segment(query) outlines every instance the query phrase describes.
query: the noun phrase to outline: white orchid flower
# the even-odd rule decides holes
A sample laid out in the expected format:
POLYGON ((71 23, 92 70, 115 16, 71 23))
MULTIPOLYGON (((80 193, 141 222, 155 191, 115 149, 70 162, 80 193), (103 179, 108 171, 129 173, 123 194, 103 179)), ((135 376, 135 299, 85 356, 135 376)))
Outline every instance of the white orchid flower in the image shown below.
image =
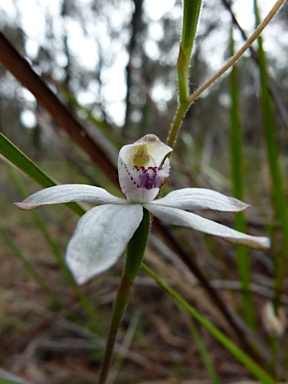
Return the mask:
POLYGON ((44 189, 30 196, 21 203, 16 203, 17 208, 28 210, 40 207, 44 205, 74 202, 84 202, 100 205, 91 209, 81 217, 78 223, 74 234, 69 242, 66 253, 66 261, 78 284, 83 284, 96 275, 106 270, 114 264, 122 254, 142 220, 144 208, 156 217, 170 224, 188 227, 212 235, 218 236, 231 243, 240 244, 255 248, 266 249, 270 247, 270 240, 265 237, 259 237, 247 235, 210 220, 204 218, 188 211, 195 209, 211 209, 220 211, 235 212, 244 210, 249 206, 236 199, 208 189, 194 188, 185 188, 168 193, 164 198, 154 200, 157 196, 162 186, 169 177, 170 169, 170 162, 167 156, 173 149, 160 141, 158 137, 150 134, 143 137, 133 144, 123 146, 119 153, 118 166, 119 182, 126 199, 116 197, 100 187, 81 184, 58 185, 44 189))

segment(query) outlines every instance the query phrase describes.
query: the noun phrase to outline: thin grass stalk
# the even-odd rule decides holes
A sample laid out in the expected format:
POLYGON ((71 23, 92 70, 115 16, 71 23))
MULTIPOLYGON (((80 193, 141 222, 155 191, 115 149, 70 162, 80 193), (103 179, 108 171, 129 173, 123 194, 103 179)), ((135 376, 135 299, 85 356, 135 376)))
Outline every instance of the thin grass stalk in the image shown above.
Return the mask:
MULTIPOLYGON (((269 91, 278 114, 282 122, 284 128, 288 129, 288 112, 285 106, 285 103, 277 86, 274 79, 269 75, 269 91)), ((224 7, 230 12, 233 22, 235 26, 239 31, 242 38, 245 42, 247 40, 247 36, 245 32, 239 23, 231 7, 232 3, 230 0, 222 0, 224 7)), ((258 59, 256 51, 251 45, 249 49, 251 57, 258 67, 258 59)))
POLYGON ((142 263, 141 267, 145 273, 146 273, 167 293, 179 304, 179 306, 185 310, 198 322, 211 333, 213 337, 217 340, 251 372, 261 383, 266 384, 275 384, 275 380, 247 354, 235 344, 231 340, 209 321, 203 316, 185 300, 172 288, 165 282, 154 273, 146 264, 142 263))
POLYGON ((267 15, 239 50, 213 75, 201 86, 191 95, 188 98, 188 100, 184 101, 178 105, 174 120, 167 139, 167 144, 172 147, 174 147, 176 143, 177 136, 179 132, 184 118, 189 109, 197 98, 207 89, 214 83, 232 66, 240 59, 245 52, 252 44, 258 37, 264 29, 267 26, 278 11, 285 1, 286 0, 277 0, 267 15))
MULTIPOLYGON (((0 384, 28 384, 28 382, 27 381, 23 382, 21 378, 21 382, 20 380, 19 382, 20 378, 19 380, 17 379, 10 379, 0 378, 0 384)), ((12 374, 11 375, 12 377, 12 374)))
POLYGON ((243 45, 222 67, 222 68, 213 75, 201 86, 189 97, 189 108, 193 102, 207 89, 217 80, 232 66, 239 60, 246 51, 252 44, 260 35, 266 26, 267 26, 278 11, 285 1, 286 0, 277 0, 270 11, 260 24, 259 24, 255 30, 243 45))
MULTIPOLYGON (((230 116, 231 132, 230 130, 231 141, 232 173, 233 196, 240 200, 244 200, 243 191, 244 180, 242 146, 242 132, 239 103, 239 89, 237 68, 235 64, 230 71, 230 89, 231 101, 230 116)), ((238 273, 241 282, 242 292, 242 299, 244 312, 244 316, 248 325, 253 329, 255 329, 256 322, 253 302, 250 288, 251 278, 249 255, 247 248, 242 246, 237 246, 236 249, 238 273)), ((234 214, 234 225, 237 230, 241 232, 245 232, 246 228, 244 214, 241 212, 234 214)), ((233 30, 231 27, 231 53, 233 56, 234 50, 234 45, 233 30)))
POLYGON ((0 228, 0 234, 8 247, 18 259, 22 262, 24 267, 26 271, 48 296, 51 300, 56 306, 58 308, 66 308, 66 305, 60 300, 56 294, 45 281, 45 280, 37 271, 32 264, 18 247, 8 233, 2 228, 0 228))
MULTIPOLYGON (((273 247, 276 249, 275 256, 275 300, 274 300, 276 312, 281 300, 281 295, 284 288, 284 281, 286 276, 287 268, 286 269, 288 250, 288 222, 286 198, 283 185, 280 162, 280 156, 277 143, 276 130, 274 116, 271 99, 269 93, 269 89, 268 68, 266 60, 266 56, 263 47, 263 38, 259 35, 258 42, 258 55, 260 76, 262 119, 265 140, 269 167, 272 184, 272 200, 275 216, 279 221, 282 234, 282 242, 281 247, 273 247)), ((259 24, 260 18, 256 0, 254 0, 254 6, 256 23, 259 24)))
MULTIPOLYGON (((77 285, 60 252, 56 243, 52 237, 46 223, 37 211, 32 211, 33 217, 37 226, 41 231, 55 258, 58 263, 59 267, 72 287, 81 305, 88 317, 91 325, 91 329, 98 334, 103 335, 103 330, 99 323, 99 320, 94 306, 84 293, 82 289, 77 285)), ((23 153, 24 159, 22 165, 28 174, 32 171, 36 182, 39 177, 39 182, 47 180, 52 180, 25 155, 23 153), (25 167, 26 161, 27 160, 28 168, 25 167)), ((19 178, 12 169, 10 173, 17 189, 22 196, 26 196, 28 194, 21 182, 19 178)), ((70 203, 70 208, 75 207, 78 214, 85 211, 80 205, 72 203, 72 207, 70 203)), ((18 151, 18 147, 13 148, 13 153, 18 151)), ((20 160, 22 157, 22 153, 20 153, 20 160)), ((13 161, 13 154, 11 160, 13 161)), ((1 144, 1 137, 0 142, 1 144)))
MULTIPOLYGON (((56 185, 56 182, 44 172, 27 156, 16 146, 4 135, 0 131, 0 152, 6 159, 23 172, 39 184, 44 188, 56 185)), ((67 206, 80 216, 84 214, 85 210, 77 203, 68 203, 67 206)))
MULTIPOLYGON (((269 84, 268 69, 265 52, 263 48, 263 38, 259 35, 258 42, 258 58, 260 77, 262 117, 262 121, 266 146, 270 175, 272 182, 272 203, 276 220, 280 222, 280 230, 282 234, 282 242, 280 246, 274 245, 274 307, 275 313, 277 316, 281 300, 281 296, 285 288, 285 281, 287 270, 288 238, 288 225, 287 206, 281 171, 280 160, 280 156, 277 143, 276 130, 274 115, 271 98, 269 92, 269 84)), ((273 359, 273 365, 272 369, 276 372, 276 366, 280 344, 279 337, 271 337, 271 348, 273 359)), ((254 8, 256 25, 260 23, 260 17, 257 0, 254 0, 254 8)))
POLYGON ((220 379, 210 358, 209 353, 205 344, 202 338, 195 325, 194 324, 194 320, 192 320, 189 325, 190 325, 190 329, 192 334, 192 336, 198 349, 200 355, 202 359, 208 375, 212 384, 221 384, 221 383, 220 379))
POLYGON ((64 274, 65 278, 69 283, 73 289, 82 307, 86 313, 89 319, 91 330, 103 336, 104 332, 99 322, 99 318, 93 304, 89 299, 84 293, 82 288, 77 285, 71 273, 66 264, 62 254, 59 250, 54 240, 51 235, 48 227, 46 223, 38 212, 32 211, 33 216, 36 224, 42 233, 54 256, 62 273, 64 274))

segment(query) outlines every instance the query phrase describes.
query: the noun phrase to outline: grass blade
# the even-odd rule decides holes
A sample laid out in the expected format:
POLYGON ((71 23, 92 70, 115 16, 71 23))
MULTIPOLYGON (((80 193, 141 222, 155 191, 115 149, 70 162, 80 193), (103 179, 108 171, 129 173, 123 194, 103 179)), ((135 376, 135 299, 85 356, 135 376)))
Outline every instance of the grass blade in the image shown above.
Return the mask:
POLYGON ((161 279, 146 265, 142 262, 142 268, 151 278, 155 280, 158 285, 166 292, 183 308, 195 319, 204 327, 233 355, 259 380, 264 384, 275 384, 275 380, 253 360, 216 327, 203 316, 166 283, 161 279))
POLYGON ((30 262, 22 252, 17 246, 13 240, 9 235, 4 229, 0 228, 0 234, 8 247, 14 253, 16 257, 20 259, 24 266, 28 274, 36 281, 46 294, 50 297, 51 301, 55 303, 58 308, 66 308, 66 306, 51 289, 49 286, 30 262))
MULTIPOLYGON (((69 269, 66 264, 63 256, 59 250, 57 244, 54 240, 51 235, 48 227, 46 223, 42 218, 38 211, 31 211, 36 224, 42 233, 56 260, 58 264, 61 271, 63 272, 66 279, 74 290, 75 293, 78 299, 89 318, 91 325, 91 329, 99 334, 103 334, 103 330, 100 326, 97 314, 96 314, 94 305, 90 301, 86 296, 81 288, 76 284, 74 279, 69 269)), ((19 179, 14 173, 13 178, 15 183, 22 196, 27 196, 27 194, 24 190, 19 179)))
POLYGON ((198 349, 205 366, 207 372, 210 378, 212 384, 221 384, 220 378, 219 378, 210 358, 210 357, 205 344, 202 339, 198 331, 193 322, 194 320, 190 322, 190 327, 193 338, 198 349))
MULTIPOLYGON (((5 157, 13 164, 34 180, 44 187, 48 187, 57 184, 48 176, 21 151, 0 132, 0 153, 5 157)), ((89 300, 84 294, 82 289, 76 284, 71 274, 62 257, 57 254, 57 259, 60 265, 65 272, 83 308, 86 312, 92 325, 92 329, 102 335, 102 330, 99 324, 98 318, 95 312, 95 308, 89 300)), ((39 217, 41 217, 34 213, 35 220, 38 220, 38 224, 51 247, 51 239, 45 223, 41 222, 39 217)), ((68 203, 66 205, 79 215, 83 215, 85 211, 81 206, 76 203, 68 203)))
MULTIPOLYGON (((1 154, 14 165, 28 176, 39 184, 43 187, 48 187, 56 185, 55 181, 46 174, 27 156, 6 137, 0 132, 0 154, 1 154)), ((79 215, 84 215, 85 211, 81 206, 76 203, 68 203, 67 206, 69 206, 73 211, 79 215)))
MULTIPOLYGON (((287 267, 286 269, 288 250, 288 225, 287 206, 280 165, 278 146, 277 145, 276 130, 271 99, 269 92, 269 85, 268 70, 265 53, 263 47, 263 39, 260 35, 258 38, 258 57, 260 76, 261 95, 262 119, 265 140, 270 173, 272 184, 272 199, 275 217, 279 220, 282 234, 282 249, 276 248, 274 243, 275 257, 275 291, 276 295, 275 300, 276 312, 280 301, 280 297, 284 287, 284 280, 286 275, 287 267)), ((254 0, 254 6, 256 23, 259 24, 260 18, 256 0, 254 0)))
MULTIPOLYGON (((230 83, 231 105, 230 113, 231 129, 231 145, 232 167, 233 196, 240 200, 244 200, 243 191, 243 175, 242 140, 242 132, 239 109, 239 92, 237 68, 234 64, 230 73, 230 83)), ((245 318, 248 325, 254 330, 256 322, 255 317, 254 307, 251 294, 250 285, 250 270, 249 253, 246 247, 237 246, 236 251, 239 277, 241 282, 242 290, 242 298, 245 318)), ((244 214, 241 212, 234 214, 235 229, 241 232, 245 232, 246 228, 244 214)), ((233 31, 231 27, 231 54, 234 55, 234 48, 233 31)))

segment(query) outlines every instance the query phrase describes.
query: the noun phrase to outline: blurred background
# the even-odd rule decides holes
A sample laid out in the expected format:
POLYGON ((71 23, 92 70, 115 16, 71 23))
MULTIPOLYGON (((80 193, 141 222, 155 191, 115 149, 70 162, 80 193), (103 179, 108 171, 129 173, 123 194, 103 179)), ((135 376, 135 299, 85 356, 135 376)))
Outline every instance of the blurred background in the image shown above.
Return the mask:
MULTIPOLYGON (((182 6, 179 0, 1 0, 0 5, 0 29, 82 125, 85 130, 116 165, 119 147, 151 132, 166 140, 177 106, 177 76, 176 67, 181 27, 182 6)), ((77 292, 61 266, 66 245, 79 218, 64 206, 45 208, 36 213, 19 212, 12 203, 41 188, 0 157, 1 218, 0 223, 0 314, 0 373, 20 382, 39 383, 94 383, 100 362, 114 295, 121 272, 123 260, 112 270, 94 279, 83 288, 83 293, 95 311, 98 324, 92 326, 77 292), (65 305, 59 309, 55 300, 31 272, 30 262, 40 278, 65 305)), ((191 324, 191 319, 170 300, 143 272, 136 281, 130 305, 125 316, 110 380, 116 383, 210 383, 211 379, 195 340, 194 326, 208 348, 211 360, 222 382, 231 383, 251 379, 250 374, 200 326, 191 324)), ((0 65, 0 131, 55 180, 60 183, 85 183, 103 186, 115 194, 119 192, 106 176, 54 121, 29 91, 22 86, 4 66, 0 65)), ((187 114, 172 159, 172 175, 165 189, 192 187, 210 188, 229 195, 233 194, 231 135, 231 91, 229 71, 197 100, 187 114)), ((261 84, 257 58, 248 50, 237 64, 237 75, 242 147, 243 200, 252 206, 246 214, 247 232, 257 235, 272 235, 276 240, 284 234, 277 232, 278 224, 271 201, 272 183, 270 179, 261 108, 261 84)), ((236 253, 234 247, 186 229, 168 228, 197 264, 225 305, 236 313, 245 331, 268 343, 272 340, 263 327, 261 311, 267 301, 273 299, 273 255, 257 251, 249 251, 254 309, 254 325, 250 327, 243 311, 236 253)), ((234 50, 243 45, 243 31, 249 36, 256 27, 252 1, 211 0, 204 2, 190 69, 190 92, 194 91, 231 56, 231 31, 233 26, 234 50), (232 23, 230 5, 239 24, 232 23)), ((263 33, 275 122, 275 131, 285 196, 287 196, 288 60, 288 8, 286 3, 263 33)), ((147 252, 147 262, 176 289, 222 330, 233 337, 233 333, 217 307, 211 305, 199 281, 152 230, 151 246, 147 252)), ((233 215, 206 213, 207 217, 233 227, 233 215)), ((265 16, 275 2, 263 0, 258 2, 261 16, 265 16)), ((284 334, 279 352, 282 361, 288 362, 286 338, 284 334)), ((283 291, 282 303, 285 311, 288 301, 283 291)), ((265 352, 266 344, 259 346, 265 352)))

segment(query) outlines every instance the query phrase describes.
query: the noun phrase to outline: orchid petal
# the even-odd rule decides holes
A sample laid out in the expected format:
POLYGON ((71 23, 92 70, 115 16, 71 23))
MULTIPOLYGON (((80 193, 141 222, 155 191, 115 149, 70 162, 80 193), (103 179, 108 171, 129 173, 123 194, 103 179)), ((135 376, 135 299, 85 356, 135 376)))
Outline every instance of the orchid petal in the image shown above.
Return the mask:
POLYGON ((126 200, 114 196, 102 188, 94 186, 82 184, 65 184, 50 187, 39 191, 33 194, 20 203, 14 203, 17 207, 23 210, 28 210, 37 208, 44 205, 51 204, 56 204, 72 202, 84 202, 96 204, 127 204, 126 200))
POLYGON ((252 248, 262 249, 266 249, 270 247, 270 240, 266 237, 251 236, 239 232, 223 225, 199 216, 195 214, 176 208, 171 208, 150 203, 143 206, 156 217, 171 224, 181 226, 189 227, 202 232, 220 237, 231 243, 245 245, 252 248))
POLYGON ((221 211, 225 211, 236 212, 241 211, 245 209, 250 206, 241 201, 212 190, 200 188, 186 188, 177 190, 171 192, 164 197, 159 199, 152 202, 151 203, 163 206, 172 207, 186 210, 201 209, 211 209, 221 211))
POLYGON ((143 209, 141 205, 135 204, 125 206, 119 205, 104 205, 92 208, 78 222, 75 232, 68 245, 66 253, 66 262, 78 284, 83 284, 93 277, 106 270, 116 262, 123 252, 126 246, 139 226, 143 216, 143 209))

